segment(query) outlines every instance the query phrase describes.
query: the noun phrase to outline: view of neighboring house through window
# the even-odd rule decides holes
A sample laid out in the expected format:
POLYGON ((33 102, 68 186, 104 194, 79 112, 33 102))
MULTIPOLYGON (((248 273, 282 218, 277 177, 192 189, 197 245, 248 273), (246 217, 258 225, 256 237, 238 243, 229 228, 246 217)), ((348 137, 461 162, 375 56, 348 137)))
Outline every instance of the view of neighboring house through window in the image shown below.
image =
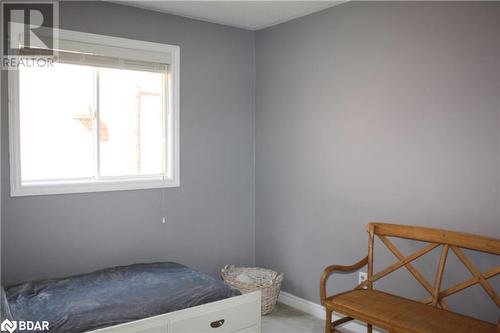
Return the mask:
POLYGON ((163 112, 163 88, 164 74, 147 72, 64 64, 55 64, 54 68, 20 68, 21 174, 24 181, 74 179, 112 176, 161 175, 164 169, 163 159, 165 148, 163 112))

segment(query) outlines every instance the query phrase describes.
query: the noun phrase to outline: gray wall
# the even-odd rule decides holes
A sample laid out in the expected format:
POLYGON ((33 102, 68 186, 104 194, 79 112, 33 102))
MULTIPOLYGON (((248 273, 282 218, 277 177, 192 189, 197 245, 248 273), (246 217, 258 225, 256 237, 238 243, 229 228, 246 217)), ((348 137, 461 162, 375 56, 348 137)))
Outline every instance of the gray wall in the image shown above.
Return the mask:
MULTIPOLYGON (((256 39, 257 87, 256 144, 256 264, 282 270, 285 274, 284 290, 319 303, 319 278, 323 268, 332 263, 351 264, 367 254, 366 222, 373 220, 430 226, 500 237, 500 96, 500 3, 366 2, 350 2, 330 9, 258 32, 256 39)), ((474 307, 471 313, 496 322, 498 315, 494 304, 479 287, 465 293, 474 307)), ((417 285, 405 271, 382 287, 400 291, 406 286, 417 285)), ((336 292, 354 287, 357 275, 339 277, 334 283, 336 292)), ((419 265, 432 282, 437 256, 432 262, 419 261, 419 265)), ((466 278, 468 274, 453 257, 449 262, 449 269, 466 278)), ((455 310, 466 311, 459 298, 449 300, 455 310)), ((480 261, 481 267, 492 268, 495 259, 487 258, 480 261)), ((427 295, 421 288, 407 293, 415 297, 427 295)), ((459 278, 446 274, 446 286, 459 278)), ((388 252, 377 248, 376 258, 388 252)), ((408 254, 416 244, 405 247, 408 254)))
MULTIPOLYGON (((178 45, 181 49, 181 119, 180 148, 181 188, 165 189, 164 208, 168 224, 161 225, 162 207, 160 190, 123 191, 119 192, 10 198, 8 185, 2 187, 3 198, 2 235, 2 283, 6 285, 24 280, 53 277, 82 272, 113 265, 164 260, 178 261, 214 275, 225 263, 254 264, 254 170, 253 166, 254 72, 254 33, 248 31, 107 3, 67 3, 61 3, 61 28, 178 45)), ((2 106, 2 170, 3 184, 8 184, 6 77, 2 72, 3 85, 2 106)))

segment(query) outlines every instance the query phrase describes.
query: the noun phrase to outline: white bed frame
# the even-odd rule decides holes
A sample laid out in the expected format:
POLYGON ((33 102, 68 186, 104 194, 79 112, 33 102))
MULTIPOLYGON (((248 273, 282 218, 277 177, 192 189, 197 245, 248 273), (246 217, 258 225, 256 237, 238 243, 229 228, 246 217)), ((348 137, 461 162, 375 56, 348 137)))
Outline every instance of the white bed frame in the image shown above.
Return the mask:
POLYGON ((261 333, 261 294, 259 290, 251 293, 193 307, 135 321, 88 332, 89 333, 187 333, 228 333, 232 332, 245 333, 261 333))

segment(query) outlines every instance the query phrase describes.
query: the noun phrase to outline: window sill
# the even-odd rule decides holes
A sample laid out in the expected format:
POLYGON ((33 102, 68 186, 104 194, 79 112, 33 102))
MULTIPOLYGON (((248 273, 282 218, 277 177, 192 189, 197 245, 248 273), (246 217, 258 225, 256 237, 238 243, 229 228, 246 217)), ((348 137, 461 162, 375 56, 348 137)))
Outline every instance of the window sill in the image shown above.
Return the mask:
POLYGON ((112 191, 135 190, 161 188, 180 187, 179 180, 177 179, 169 179, 165 180, 157 179, 136 179, 138 180, 116 181, 111 180, 88 182, 81 182, 41 184, 23 184, 21 185, 11 184, 11 197, 64 194, 77 193, 107 192, 112 191))

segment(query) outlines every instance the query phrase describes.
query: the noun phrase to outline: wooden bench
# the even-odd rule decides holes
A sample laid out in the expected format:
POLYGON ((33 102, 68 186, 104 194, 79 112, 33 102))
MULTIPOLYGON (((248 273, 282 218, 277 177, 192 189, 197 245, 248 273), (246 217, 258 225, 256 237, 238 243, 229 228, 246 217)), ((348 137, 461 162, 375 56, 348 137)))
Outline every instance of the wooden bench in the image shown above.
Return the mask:
POLYGON ((461 249, 469 249, 500 256, 500 240, 476 235, 430 228, 380 223, 369 223, 367 229, 369 235, 368 256, 351 266, 331 265, 324 270, 320 283, 321 300, 326 310, 325 333, 339 332, 337 326, 355 319, 367 323, 367 332, 372 333, 372 325, 394 333, 500 333, 500 317, 497 325, 450 311, 444 298, 476 284, 482 287, 500 310, 500 299, 487 280, 500 273, 500 265, 481 273, 464 253, 461 249), (405 267, 422 286, 429 292, 430 296, 420 301, 415 301, 373 289, 373 283, 401 267, 405 267), (326 282, 333 272, 351 272, 359 270, 368 264, 368 279, 353 290, 327 297, 326 292, 326 282), (472 275, 469 279, 444 290, 440 289, 449 249, 451 250, 472 275), (412 261, 438 247, 441 247, 441 253, 433 285, 412 265, 412 261), (379 238, 399 261, 375 274, 373 272, 374 244, 375 235, 379 238), (404 256, 387 237, 394 237, 421 241, 430 243, 409 256, 404 256), (342 313, 345 317, 332 322, 332 311, 342 313))

